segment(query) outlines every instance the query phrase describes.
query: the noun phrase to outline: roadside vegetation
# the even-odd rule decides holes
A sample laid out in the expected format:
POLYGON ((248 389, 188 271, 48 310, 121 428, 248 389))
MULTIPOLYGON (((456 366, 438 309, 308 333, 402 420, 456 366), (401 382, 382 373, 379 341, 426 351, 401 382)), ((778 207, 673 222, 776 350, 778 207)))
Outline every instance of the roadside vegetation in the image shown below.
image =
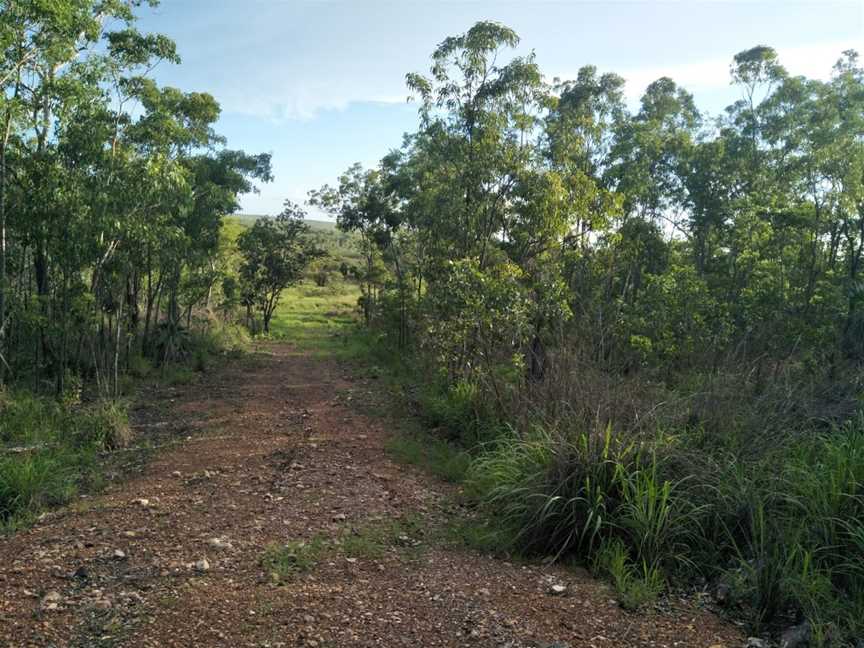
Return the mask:
POLYGON ((585 65, 574 80, 545 81, 532 56, 507 56, 519 37, 501 24, 484 22, 442 42, 433 54, 430 75, 408 74, 408 84, 420 104, 419 128, 371 170, 354 165, 334 184, 311 193, 310 200, 359 238, 362 261, 358 277, 369 364, 385 368, 432 434, 393 440, 392 453, 462 483, 468 501, 490 531, 463 529, 466 541, 498 550, 581 563, 611 580, 627 608, 639 608, 669 588, 699 586, 757 633, 794 629, 818 645, 843 645, 864 637, 864 274, 864 74, 855 51, 842 52, 828 81, 789 76, 772 48, 757 46, 732 57, 731 80, 742 96, 720 116, 705 115, 671 78, 651 83, 637 108, 627 108, 622 78, 585 65))
POLYGON ((142 2, 83 0, 74 2, 9 2, 0 11, 0 261, 0 529, 13 529, 32 519, 45 507, 61 503, 100 483, 105 456, 133 442, 126 406, 143 380, 185 385, 221 356, 247 347, 251 333, 267 327, 282 288, 301 280, 311 262, 323 259, 300 209, 288 203, 280 217, 249 223, 224 218, 238 209, 238 196, 271 179, 270 155, 231 150, 214 129, 221 108, 210 94, 159 86, 148 76, 156 65, 181 62, 174 43, 163 36, 137 31, 134 16, 142 2))

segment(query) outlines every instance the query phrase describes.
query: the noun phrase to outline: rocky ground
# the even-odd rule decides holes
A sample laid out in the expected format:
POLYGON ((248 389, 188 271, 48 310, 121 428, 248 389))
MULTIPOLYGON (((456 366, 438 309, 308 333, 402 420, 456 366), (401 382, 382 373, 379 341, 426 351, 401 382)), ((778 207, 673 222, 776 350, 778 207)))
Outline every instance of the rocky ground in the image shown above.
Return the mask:
POLYGON ((394 463, 384 449, 398 422, 374 413, 375 386, 350 376, 339 364, 275 344, 182 388, 158 388, 143 396, 135 432, 162 447, 151 461, 114 482, 105 492, 44 516, 33 528, 0 540, 0 646, 283 647, 391 646, 564 647, 658 646, 739 647, 745 642, 738 629, 697 605, 698 600, 666 602, 661 611, 632 614, 618 607, 608 587, 585 573, 557 566, 506 562, 452 545, 441 532, 452 515, 453 490, 415 468, 394 463))

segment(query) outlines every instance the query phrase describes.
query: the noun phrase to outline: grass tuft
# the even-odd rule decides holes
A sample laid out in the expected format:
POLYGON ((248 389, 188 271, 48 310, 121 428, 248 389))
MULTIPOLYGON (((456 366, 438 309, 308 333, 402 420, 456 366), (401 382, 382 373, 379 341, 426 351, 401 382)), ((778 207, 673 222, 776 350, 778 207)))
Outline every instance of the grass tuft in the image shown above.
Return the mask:
POLYGON ((291 541, 282 545, 276 544, 271 545, 266 548, 261 558, 261 565, 268 573, 274 582, 281 584, 288 581, 298 574, 310 571, 320 559, 327 546, 325 539, 321 535, 317 535, 308 541, 291 541))

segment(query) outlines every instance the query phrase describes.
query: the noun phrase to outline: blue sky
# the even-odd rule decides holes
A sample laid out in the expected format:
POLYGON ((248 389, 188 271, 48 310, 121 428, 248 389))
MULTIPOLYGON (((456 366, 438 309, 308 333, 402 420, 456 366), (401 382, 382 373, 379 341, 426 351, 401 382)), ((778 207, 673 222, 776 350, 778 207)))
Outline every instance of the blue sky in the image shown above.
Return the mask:
POLYGON ((701 109, 717 112, 738 96, 727 80, 729 64, 734 53, 760 43, 776 48, 790 73, 826 78, 843 49, 856 48, 864 54, 864 0, 802 2, 790 1, 638 2, 396 0, 163 0, 157 9, 141 9, 139 28, 165 34, 176 40, 183 62, 180 66, 160 65, 153 74, 160 83, 213 94, 224 108, 217 130, 228 138, 229 147, 273 154, 275 181, 242 198, 243 212, 277 214, 286 198, 302 203, 308 190, 332 181, 354 161, 370 165, 401 142, 402 134, 416 127, 416 107, 405 102, 404 73, 427 70, 430 53, 445 36, 462 33, 478 20, 497 20, 516 30, 522 39, 519 52, 534 51, 545 77, 573 78, 581 65, 594 64, 602 71, 615 71, 628 80, 628 97, 635 102, 648 83, 665 74, 693 92, 701 109))

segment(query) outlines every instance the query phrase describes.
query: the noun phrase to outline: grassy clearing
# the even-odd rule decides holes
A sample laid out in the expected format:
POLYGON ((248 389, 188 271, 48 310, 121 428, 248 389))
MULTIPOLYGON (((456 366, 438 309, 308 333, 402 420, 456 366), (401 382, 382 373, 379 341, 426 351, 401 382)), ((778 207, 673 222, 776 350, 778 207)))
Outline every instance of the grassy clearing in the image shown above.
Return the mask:
POLYGON ((305 281, 284 291, 271 323, 271 336, 276 339, 286 340, 304 350, 326 355, 352 356, 357 354, 357 342, 348 332, 357 322, 357 300, 361 294, 356 284, 333 278, 327 286, 318 286, 311 282, 305 281))

